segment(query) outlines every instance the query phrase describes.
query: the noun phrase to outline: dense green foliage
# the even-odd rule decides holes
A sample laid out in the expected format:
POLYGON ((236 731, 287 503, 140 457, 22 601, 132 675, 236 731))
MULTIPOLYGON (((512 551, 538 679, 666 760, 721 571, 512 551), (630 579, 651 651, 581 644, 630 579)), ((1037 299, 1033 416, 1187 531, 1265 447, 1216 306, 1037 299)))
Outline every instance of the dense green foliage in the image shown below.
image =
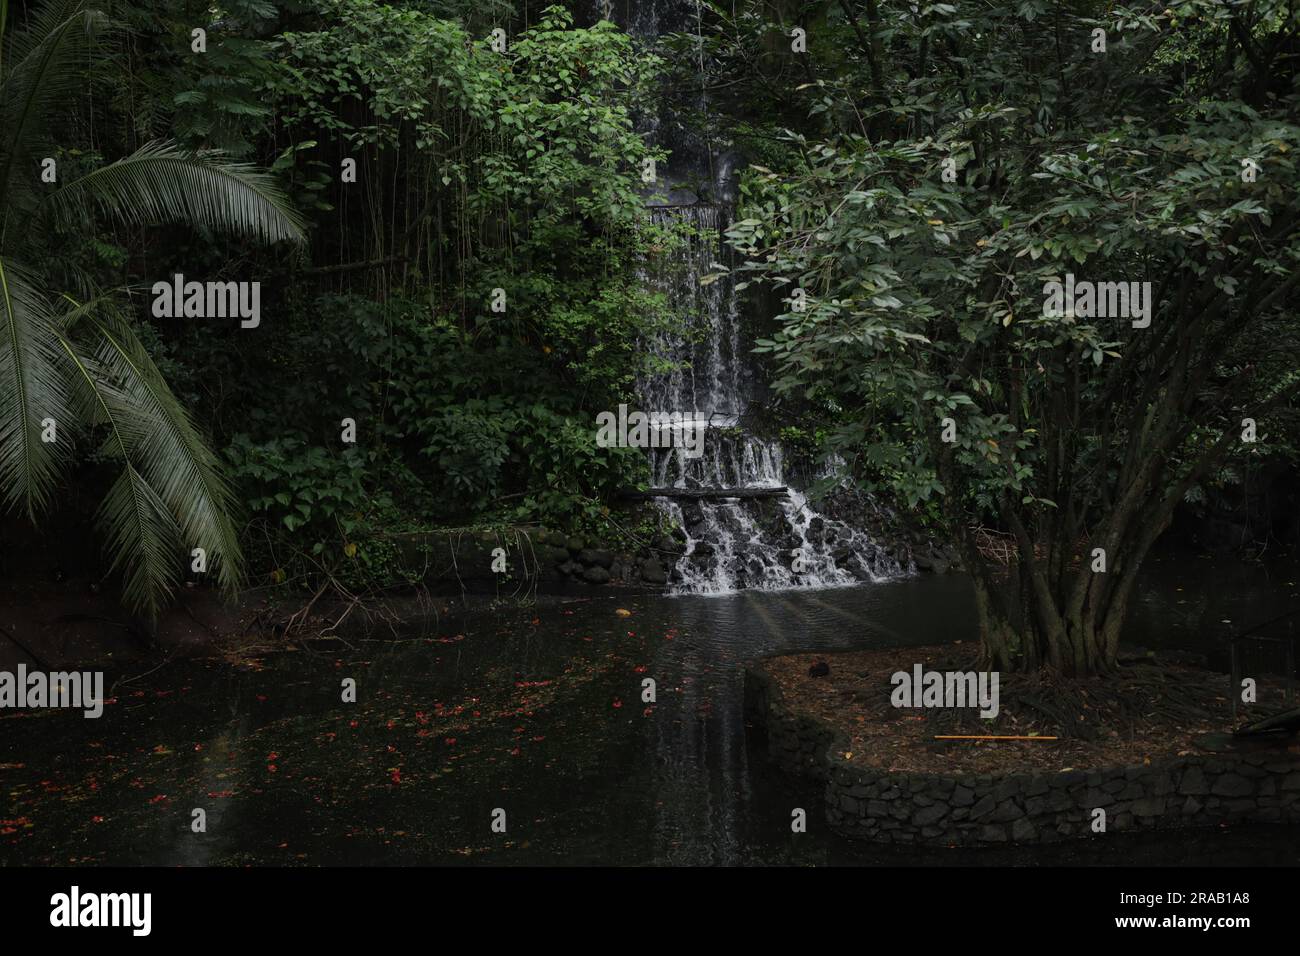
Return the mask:
POLYGON ((1189 0, 1166 7, 1024 0, 1002 8, 839 1, 707 4, 652 44, 580 12, 494 0, 269 0, 49 2, 19 11, 0 0, 4 129, 0 142, 0 489, 11 508, 38 519, 61 478, 100 483, 107 463, 121 476, 102 488, 101 537, 134 605, 155 611, 198 546, 232 586, 247 553, 252 579, 391 584, 395 531, 519 521, 607 531, 614 490, 646 478, 640 453, 594 446, 593 415, 628 400, 670 309, 643 276, 675 238, 652 226, 643 206, 642 163, 673 161, 643 130, 653 115, 696 130, 689 149, 746 165, 730 233, 739 285, 783 303, 762 324, 758 357, 775 389, 766 416, 805 460, 838 451, 860 488, 889 492, 961 545, 975 578, 989 662, 1083 673, 1111 667, 1139 566, 1180 505, 1267 462, 1296 460, 1300 345, 1292 309, 1299 270, 1300 30, 1293 6, 1280 0, 1189 0), (261 324, 153 317, 139 291, 171 275, 262 283, 261 324), (1044 310, 1045 288, 1069 272, 1081 281, 1152 283, 1151 322, 1044 310), (1014 536, 1021 556, 1009 588, 982 563, 971 530, 983 525, 1014 536), (58 182, 41 181, 43 159, 57 160, 58 182), (40 441, 47 417, 67 440, 40 441))
MULTIPOLYGON (((731 240, 747 259, 741 270, 787 297, 777 330, 759 349, 777 364, 777 390, 806 397, 838 426, 838 444, 865 478, 913 502, 938 501, 947 533, 962 544, 976 576, 987 656, 1000 667, 1039 665, 1080 672, 1111 666, 1139 565, 1186 495, 1230 465, 1290 451, 1295 416, 1276 417, 1300 390, 1300 339, 1292 310, 1300 268, 1300 201, 1295 190, 1300 129, 1299 26, 1286 3, 1187 2, 1165 10, 1027 1, 1002 9, 840 7, 848 18, 814 35, 802 78, 774 71, 765 83, 802 80, 783 102, 801 97, 811 118, 792 129, 768 128, 767 163, 751 168, 731 240), (1070 272, 1080 280, 1151 283, 1154 297, 1149 328, 1135 328, 1128 318, 1045 311, 1046 285, 1070 272), (1017 589, 1009 596, 984 567, 968 530, 985 522, 1014 534, 1020 551, 1017 589), (1246 418, 1257 420, 1261 441, 1242 441, 1246 418), (1094 30, 1106 31, 1107 50, 1094 49, 1094 30), (1093 548, 1104 549, 1108 567, 1098 572, 1093 548), (794 306, 795 288, 806 294, 806 309, 794 306)), ((724 22, 713 45, 720 80, 763 60, 763 32, 752 21, 724 22)))
POLYGON ((148 143, 112 163, 82 156, 63 139, 77 127, 76 92, 86 83, 85 66, 110 24, 102 13, 75 1, 48 3, 19 29, 7 24, 7 4, 0 4, 0 130, 0 453, 0 496, 35 520, 50 508, 56 487, 77 456, 90 454, 113 463, 118 476, 105 491, 96 519, 115 569, 121 568, 126 598, 144 610, 155 612, 181 578, 181 555, 201 548, 222 583, 231 587, 240 579, 241 547, 231 516, 233 498, 216 460, 143 346, 117 283, 96 273, 96 267, 122 262, 110 247, 86 239, 95 221, 112 221, 126 228, 176 220, 248 241, 301 240, 301 224, 268 176, 208 155, 195 155, 167 142, 148 143))
POLYGON ((105 507, 106 548, 129 562, 127 597, 141 610, 155 611, 200 545, 228 585, 237 582, 246 549, 255 581, 327 573, 355 585, 391 583, 391 533, 448 524, 542 521, 558 527, 603 526, 611 492, 642 478, 642 456, 591 442, 593 413, 627 399, 639 364, 638 338, 664 319, 662 302, 636 277, 647 248, 667 241, 650 227, 638 192, 641 160, 652 155, 631 119, 649 100, 656 61, 609 22, 579 29, 563 8, 517 13, 509 3, 230 0, 215 15, 207 3, 114 3, 67 26, 78 6, 54 1, 7 36, 6 117, 22 106, 10 93, 31 83, 47 121, 51 102, 77 104, 30 143, 17 120, 4 158, 23 171, 5 195, 5 272, 20 311, 8 356, 25 347, 22 366, 4 358, 6 434, 2 478, 8 499, 38 515, 57 473, 109 435, 129 464, 105 507), (179 272, 190 278, 262 282, 263 321, 256 330, 208 319, 154 319, 144 298, 104 297, 102 288, 150 285, 179 272), (171 423, 177 448, 154 448, 161 426, 124 426, 121 409, 82 410, 73 386, 54 376, 62 348, 82 347, 85 378, 128 373, 90 365, 111 327, 134 374, 155 390, 149 414, 171 423), (281 189, 305 220, 306 250, 257 250, 214 232, 227 224, 278 239, 264 211, 233 194, 245 183, 278 204, 281 189), (58 155, 65 200, 45 200, 53 232, 41 233, 21 262, 10 260, 20 221, 39 201, 38 158, 58 155), (25 77, 23 27, 46 31, 61 23, 59 78, 25 77), (203 184, 179 168, 149 178, 150 163, 214 163, 218 150, 251 166, 225 166, 231 181, 203 184), (70 440, 84 421, 86 446, 35 443, 48 410, 70 440), (111 24, 117 42, 89 45, 91 29, 111 24), (128 164, 105 167, 105 158, 135 152, 128 164), (234 208, 208 208, 210 189, 234 208), (495 27, 506 30, 506 49, 493 47, 495 27), (345 419, 355 423, 356 442, 344 441, 345 419), (84 346, 69 332, 75 322, 90 338, 84 346), (44 287, 39 313, 29 289, 44 287))

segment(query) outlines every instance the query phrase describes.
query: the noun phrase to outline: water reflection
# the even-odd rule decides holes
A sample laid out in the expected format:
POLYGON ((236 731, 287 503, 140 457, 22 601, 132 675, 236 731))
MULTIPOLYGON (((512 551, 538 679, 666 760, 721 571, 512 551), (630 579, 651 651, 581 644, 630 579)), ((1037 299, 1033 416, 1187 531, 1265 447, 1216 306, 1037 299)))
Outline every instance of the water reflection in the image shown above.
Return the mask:
MULTIPOLYGON (((246 671, 215 662, 178 662, 116 689, 117 702, 96 722, 57 711, 0 718, 0 818, 26 821, 0 837, 0 863, 308 864, 349 863, 885 864, 1128 863, 1295 863, 1297 842, 1268 827, 1197 833, 1127 835, 1044 848, 980 850, 898 850, 846 842, 825 831, 818 784, 781 775, 768 765, 760 740, 744 727, 741 669, 750 658, 785 651, 885 646, 977 640, 969 582, 960 576, 928 577, 859 588, 703 597, 599 597, 445 622, 427 633, 415 624, 403 639, 274 654, 246 671), (495 806, 508 812, 508 834, 492 835, 487 823, 495 806), (809 833, 789 832, 793 807, 808 810, 809 833), (358 680, 358 704, 340 702, 341 678, 358 680), (658 702, 649 708, 639 696, 644 677, 656 680, 658 702), (207 811, 207 833, 191 832, 191 809, 207 811)), ((1153 564, 1131 626, 1132 639, 1150 646, 1221 652, 1230 626, 1265 619, 1294 601, 1294 569, 1161 559, 1153 564)))

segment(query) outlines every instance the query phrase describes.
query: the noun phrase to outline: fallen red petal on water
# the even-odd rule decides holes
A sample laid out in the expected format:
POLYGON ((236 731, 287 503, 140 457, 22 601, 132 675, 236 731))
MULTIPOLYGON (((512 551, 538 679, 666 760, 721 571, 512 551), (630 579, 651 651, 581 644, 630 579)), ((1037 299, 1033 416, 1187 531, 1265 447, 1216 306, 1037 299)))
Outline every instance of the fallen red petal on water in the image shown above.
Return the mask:
POLYGON ((264 702, 268 700, 267 696, 259 694, 255 696, 258 702, 264 702))
POLYGON ((620 698, 615 698, 613 701, 613 707, 617 709, 622 707, 622 702, 620 698))

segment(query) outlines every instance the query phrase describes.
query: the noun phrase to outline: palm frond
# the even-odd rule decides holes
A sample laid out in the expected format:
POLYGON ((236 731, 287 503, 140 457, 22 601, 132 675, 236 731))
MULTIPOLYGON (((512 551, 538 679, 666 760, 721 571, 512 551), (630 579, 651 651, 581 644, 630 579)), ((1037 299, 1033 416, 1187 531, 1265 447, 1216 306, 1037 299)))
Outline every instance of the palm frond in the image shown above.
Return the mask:
MULTIPOLYGON (((123 471, 102 502, 95 519, 105 539, 106 549, 112 557, 109 573, 122 569, 124 598, 131 607, 153 618, 170 598, 179 579, 180 562, 183 548, 179 526, 163 501, 131 461, 132 436, 140 430, 125 431, 120 425, 132 422, 129 414, 120 420, 113 410, 126 408, 130 400, 113 384, 112 376, 95 355, 83 351, 74 340, 62 336, 60 343, 69 358, 77 384, 78 412, 87 423, 107 427, 102 455, 122 461, 123 471)), ((67 299, 75 307, 62 315, 64 330, 74 330, 79 319, 104 307, 101 301, 79 304, 67 299)))
MULTIPOLYGON (((109 451, 116 451, 147 483, 178 528, 165 574, 153 561, 151 537, 122 538, 126 525, 113 525, 117 547, 129 542, 129 565, 143 583, 126 595, 135 605, 145 607, 168 594, 176 572, 175 557, 195 547, 203 548, 221 586, 231 590, 239 584, 243 556, 232 517, 236 501, 220 470, 220 464, 196 430, 128 323, 108 309, 82 315, 78 324, 86 335, 69 342, 76 354, 80 377, 100 408, 99 419, 110 426, 109 451)), ((153 534, 160 533, 155 521, 153 534)))
POLYGON ((153 618, 171 595, 180 579, 179 528, 163 500, 128 460, 99 508, 96 519, 105 536, 108 551, 113 557, 110 572, 123 567, 123 590, 126 601, 137 610, 153 618))
POLYGON ((44 202, 62 228, 84 228, 95 208, 125 224, 136 225, 181 222, 264 242, 305 241, 304 224, 271 175, 246 164, 223 162, 211 155, 195 156, 166 141, 143 145, 135 153, 70 182, 47 196, 44 202))
POLYGON ((25 20, 20 29, 14 30, 8 40, 6 62, 15 63, 25 59, 62 25, 79 14, 87 11, 87 0, 47 0, 38 7, 27 12, 25 20))
POLYGON ((33 519, 48 506, 49 494, 63 465, 70 459, 72 433, 78 419, 70 411, 68 386, 59 342, 57 317, 22 266, 0 256, 0 494, 11 508, 20 507, 33 519), (55 442, 42 442, 42 420, 49 418, 55 422, 55 442))
POLYGON ((102 12, 84 9, 82 0, 61 0, 43 8, 34 18, 32 27, 16 38, 11 46, 9 65, 0 81, 0 202, 0 216, 4 216, 5 233, 37 203, 40 161, 54 152, 49 126, 53 119, 67 116, 67 103, 74 102, 85 83, 86 54, 92 42, 106 28, 108 20, 102 12))

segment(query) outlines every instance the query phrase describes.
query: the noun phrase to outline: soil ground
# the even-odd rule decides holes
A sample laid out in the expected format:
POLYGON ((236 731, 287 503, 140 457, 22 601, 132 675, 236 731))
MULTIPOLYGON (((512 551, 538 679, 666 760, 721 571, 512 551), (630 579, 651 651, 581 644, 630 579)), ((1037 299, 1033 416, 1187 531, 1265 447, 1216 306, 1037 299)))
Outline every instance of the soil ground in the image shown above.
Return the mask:
MULTIPOLYGON (((1284 709, 1281 685, 1260 680, 1257 700, 1277 702, 1275 707, 1241 705, 1233 718, 1229 675, 1149 656, 1124 658, 1117 673, 1088 679, 1065 679, 1048 675, 999 674, 999 712, 996 718, 981 719, 978 708, 894 707, 892 674, 922 665, 925 672, 975 671, 975 646, 942 645, 775 657, 757 665, 774 678, 792 712, 814 716, 842 732, 849 741, 841 755, 851 762, 905 772, 980 774, 1140 765, 1199 751, 1196 740, 1206 734, 1228 732, 1247 722, 1284 709), (1030 738, 1011 740, 935 740, 940 735, 991 735, 1030 738), (813 678, 808 671, 819 660, 828 663, 830 674, 813 678)), ((1294 737, 1290 741, 1291 751, 1300 751, 1294 737)))

